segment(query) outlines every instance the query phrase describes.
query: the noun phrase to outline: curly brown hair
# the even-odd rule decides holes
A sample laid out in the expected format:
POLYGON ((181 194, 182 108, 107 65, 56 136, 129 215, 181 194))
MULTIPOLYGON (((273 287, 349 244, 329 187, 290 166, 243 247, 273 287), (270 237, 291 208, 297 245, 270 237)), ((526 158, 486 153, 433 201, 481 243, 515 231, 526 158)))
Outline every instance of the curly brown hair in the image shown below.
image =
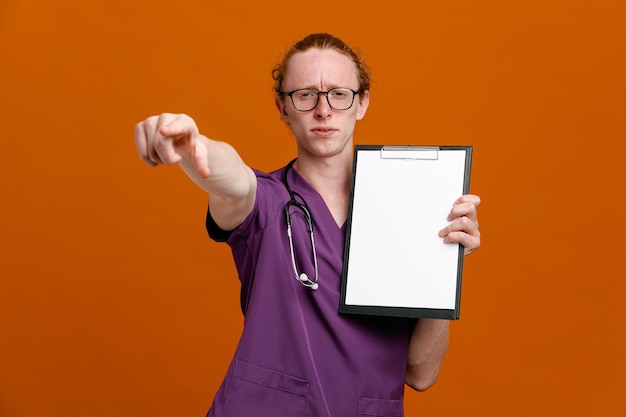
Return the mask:
POLYGON ((272 77, 275 81, 274 86, 274 90, 278 96, 282 97, 282 84, 287 71, 289 62, 292 56, 299 52, 304 52, 312 48, 327 49, 333 49, 349 57, 355 64, 359 81, 359 94, 362 95, 365 91, 370 89, 371 77, 369 69, 360 55, 355 49, 346 44, 342 40, 327 33, 315 33, 307 36, 293 45, 285 54, 281 63, 277 64, 272 71, 272 77))

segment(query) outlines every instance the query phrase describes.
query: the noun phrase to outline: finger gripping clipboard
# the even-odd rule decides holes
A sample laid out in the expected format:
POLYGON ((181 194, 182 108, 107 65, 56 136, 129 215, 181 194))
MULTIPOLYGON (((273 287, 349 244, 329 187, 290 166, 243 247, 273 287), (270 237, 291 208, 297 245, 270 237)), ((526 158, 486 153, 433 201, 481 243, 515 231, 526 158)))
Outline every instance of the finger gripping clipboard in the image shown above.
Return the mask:
POLYGON ((447 217, 455 200, 468 193, 473 148, 469 146, 403 146, 357 145, 354 149, 354 160, 347 226, 339 313, 422 318, 458 319, 460 315, 460 301, 464 251, 460 244, 445 244, 437 233, 448 224, 447 217))

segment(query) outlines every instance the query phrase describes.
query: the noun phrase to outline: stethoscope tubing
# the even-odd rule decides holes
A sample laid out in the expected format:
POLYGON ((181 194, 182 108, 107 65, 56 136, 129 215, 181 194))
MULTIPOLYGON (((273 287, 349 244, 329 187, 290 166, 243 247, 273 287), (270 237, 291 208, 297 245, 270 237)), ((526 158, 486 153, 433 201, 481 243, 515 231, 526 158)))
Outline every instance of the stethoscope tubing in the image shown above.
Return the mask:
POLYGON ((312 216, 303 198, 299 194, 292 191, 288 183, 287 174, 297 159, 293 159, 284 169, 282 179, 291 199, 286 203, 284 208, 286 219, 287 233, 293 269, 296 280, 302 285, 315 291, 319 287, 317 282, 319 277, 318 263, 317 260, 313 227, 313 221, 312 216), (302 212, 307 224, 308 228, 315 274, 314 280, 310 280, 305 273, 298 273, 297 263, 296 265, 295 255, 292 232, 292 223, 290 210, 293 206, 302 212), (296 201, 296 194, 303 202, 296 201))

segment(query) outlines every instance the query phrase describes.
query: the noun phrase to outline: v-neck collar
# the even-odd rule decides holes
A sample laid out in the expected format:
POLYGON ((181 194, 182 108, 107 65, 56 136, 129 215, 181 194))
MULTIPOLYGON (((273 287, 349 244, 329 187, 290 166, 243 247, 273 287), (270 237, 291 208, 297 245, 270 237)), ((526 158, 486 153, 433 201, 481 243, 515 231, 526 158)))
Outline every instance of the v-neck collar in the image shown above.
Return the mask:
POLYGON ((287 174, 287 179, 293 191, 300 194, 304 200, 310 211, 314 222, 314 226, 322 230, 329 239, 334 244, 334 251, 339 257, 343 257, 343 247, 345 239, 346 221, 343 225, 339 226, 336 222, 320 193, 316 190, 292 167, 287 174))

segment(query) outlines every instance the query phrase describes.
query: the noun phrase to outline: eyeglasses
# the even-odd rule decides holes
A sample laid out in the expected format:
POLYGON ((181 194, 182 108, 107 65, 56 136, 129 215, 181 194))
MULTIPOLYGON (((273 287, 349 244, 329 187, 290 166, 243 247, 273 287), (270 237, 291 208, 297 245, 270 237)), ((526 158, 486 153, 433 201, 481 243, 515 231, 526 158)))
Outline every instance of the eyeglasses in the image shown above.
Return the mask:
POLYGON ((304 112, 314 109, 318 104, 320 95, 325 94, 330 107, 335 110, 346 110, 352 107, 356 95, 359 91, 346 88, 334 88, 327 91, 321 91, 311 88, 306 88, 304 89, 299 89, 289 92, 278 92, 282 95, 287 95, 291 98, 294 108, 299 111, 304 112))

